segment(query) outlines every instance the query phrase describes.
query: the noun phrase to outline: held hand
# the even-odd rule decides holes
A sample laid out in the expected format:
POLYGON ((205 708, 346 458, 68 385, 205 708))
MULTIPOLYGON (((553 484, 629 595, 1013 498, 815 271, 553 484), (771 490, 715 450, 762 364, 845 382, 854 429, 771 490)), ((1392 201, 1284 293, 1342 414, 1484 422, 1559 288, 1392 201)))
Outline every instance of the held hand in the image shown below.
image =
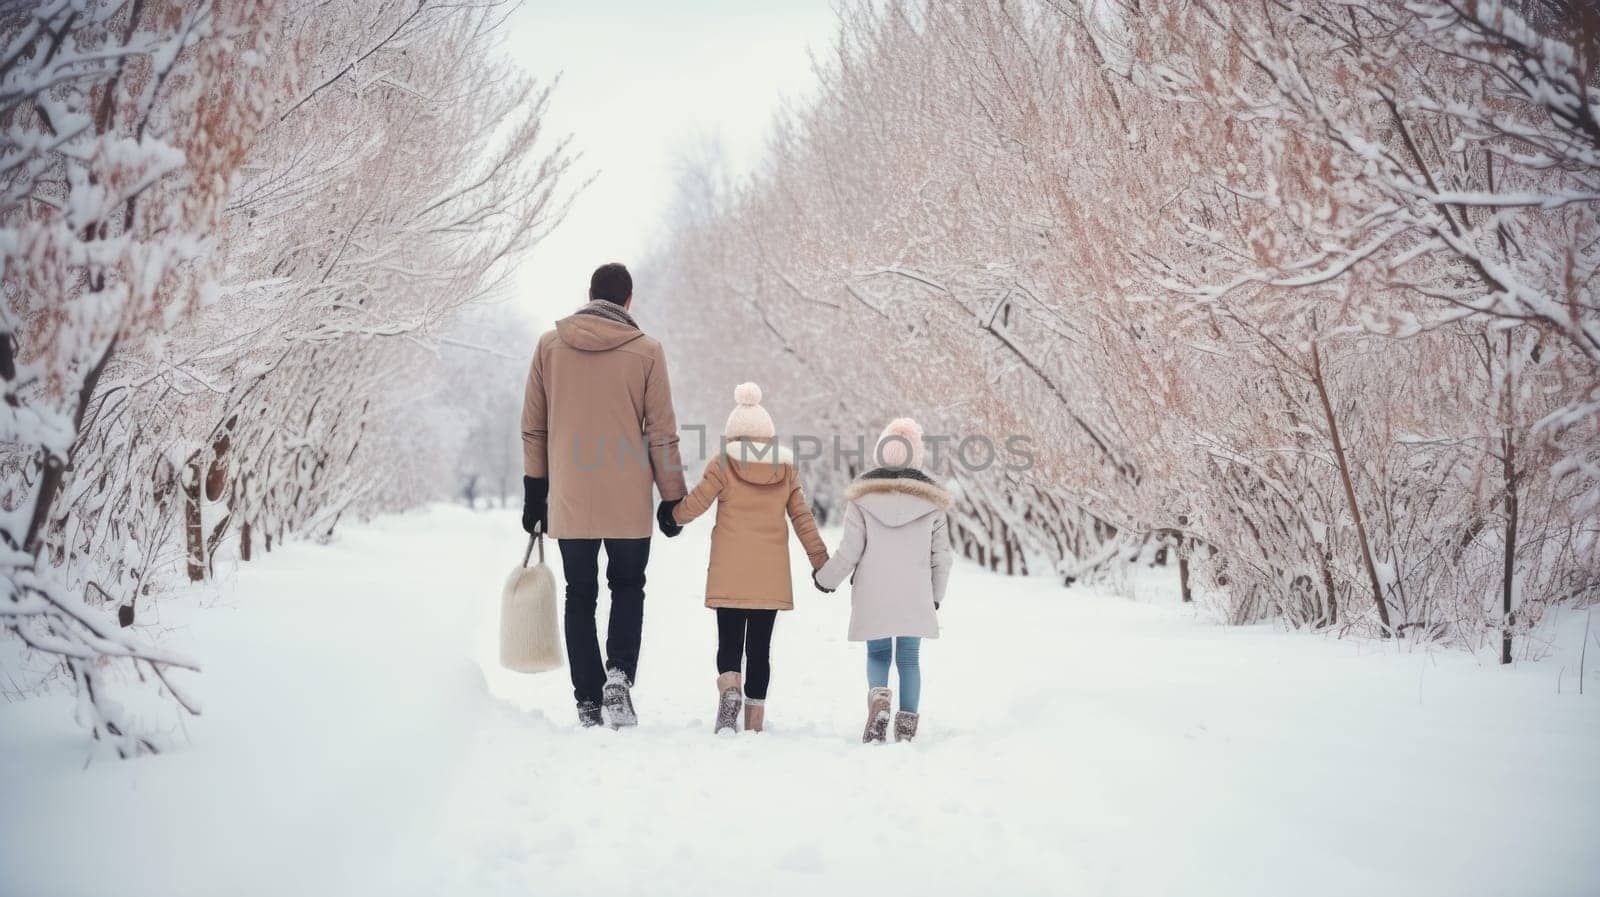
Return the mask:
POLYGON ((524 492, 524 505, 522 517, 522 526, 526 533, 534 535, 544 532, 547 527, 547 509, 548 479, 523 476, 524 492))
POLYGON ((673 512, 682 499, 660 501, 656 515, 659 529, 665 537, 670 538, 677 536, 682 530, 682 526, 676 523, 673 518, 673 512))
POLYGON ((812 577, 814 586, 821 592, 826 594, 833 593, 835 589, 823 586, 817 578, 817 571, 813 571, 812 577))

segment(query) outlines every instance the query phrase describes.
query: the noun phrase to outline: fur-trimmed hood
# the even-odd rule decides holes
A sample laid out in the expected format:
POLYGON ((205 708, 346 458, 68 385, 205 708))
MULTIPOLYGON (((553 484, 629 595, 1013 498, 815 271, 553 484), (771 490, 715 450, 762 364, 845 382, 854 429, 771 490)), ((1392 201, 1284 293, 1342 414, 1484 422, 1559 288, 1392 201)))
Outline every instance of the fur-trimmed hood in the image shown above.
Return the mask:
POLYGON ((874 469, 856 480, 844 492, 850 500, 844 515, 844 534, 837 548, 814 577, 823 589, 835 589, 849 578, 852 606, 849 637, 853 642, 898 636, 938 638, 940 629, 935 610, 944 601, 952 559, 948 519, 944 511, 952 504, 949 493, 913 467, 874 469))
POLYGON ((901 526, 935 511, 944 512, 953 504, 950 494, 920 471, 913 468, 878 468, 862 475, 845 490, 846 499, 855 502, 865 511, 886 525, 893 527, 901 526))

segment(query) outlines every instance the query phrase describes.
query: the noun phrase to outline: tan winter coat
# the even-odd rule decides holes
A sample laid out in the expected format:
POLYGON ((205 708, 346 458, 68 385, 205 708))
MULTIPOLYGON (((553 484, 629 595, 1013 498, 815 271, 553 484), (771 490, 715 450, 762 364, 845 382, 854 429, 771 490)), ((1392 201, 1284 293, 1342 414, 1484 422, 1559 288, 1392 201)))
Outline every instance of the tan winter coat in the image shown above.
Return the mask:
POLYGON ((815 571, 827 561, 827 549, 819 535, 788 448, 758 441, 741 439, 730 442, 724 452, 710 459, 700 482, 674 511, 674 521, 685 525, 717 503, 706 589, 706 607, 792 610, 793 598, 788 549, 790 521, 815 571))
POLYGON ((652 481, 663 500, 682 498, 686 492, 666 361, 661 344, 634 327, 596 315, 578 314, 562 319, 539 339, 528 376, 522 420, 525 472, 529 477, 549 477, 548 534, 557 538, 649 538, 655 523, 652 481))
POLYGON ((852 608, 848 637, 852 642, 898 636, 939 637, 936 609, 944 600, 952 559, 946 513, 952 501, 948 493, 915 469, 879 469, 863 474, 844 492, 848 501, 842 541, 830 560, 815 576, 820 585, 834 589, 850 577, 852 608))

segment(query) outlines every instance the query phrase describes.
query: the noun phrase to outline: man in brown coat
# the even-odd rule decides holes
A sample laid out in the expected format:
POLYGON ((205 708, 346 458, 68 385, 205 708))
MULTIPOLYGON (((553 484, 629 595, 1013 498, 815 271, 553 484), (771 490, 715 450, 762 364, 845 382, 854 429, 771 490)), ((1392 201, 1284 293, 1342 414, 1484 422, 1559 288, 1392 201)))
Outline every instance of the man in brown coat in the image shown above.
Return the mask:
POLYGON ((645 578, 652 524, 652 483, 662 499, 655 516, 666 536, 678 534, 670 514, 686 493, 666 361, 660 343, 641 332, 629 314, 633 283, 624 265, 613 263, 599 267, 592 276, 588 304, 541 336, 530 367, 522 416, 525 500, 522 525, 529 534, 546 532, 558 540, 566 581, 564 632, 580 724, 636 725, 630 690, 636 675, 641 636, 645 578), (598 589, 598 555, 603 545, 607 558, 606 575, 612 602, 603 664, 595 624, 598 589))

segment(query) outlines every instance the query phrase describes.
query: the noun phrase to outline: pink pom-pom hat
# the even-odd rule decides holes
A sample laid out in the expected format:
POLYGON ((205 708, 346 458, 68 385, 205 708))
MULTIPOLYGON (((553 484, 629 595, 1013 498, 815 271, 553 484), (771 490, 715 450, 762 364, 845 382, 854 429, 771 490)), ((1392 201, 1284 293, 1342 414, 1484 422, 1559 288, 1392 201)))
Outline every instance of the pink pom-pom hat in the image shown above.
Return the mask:
POLYGON ((921 467, 923 460, 923 428, 911 418, 898 418, 891 421, 882 432, 873 451, 880 464, 891 467, 921 467))

